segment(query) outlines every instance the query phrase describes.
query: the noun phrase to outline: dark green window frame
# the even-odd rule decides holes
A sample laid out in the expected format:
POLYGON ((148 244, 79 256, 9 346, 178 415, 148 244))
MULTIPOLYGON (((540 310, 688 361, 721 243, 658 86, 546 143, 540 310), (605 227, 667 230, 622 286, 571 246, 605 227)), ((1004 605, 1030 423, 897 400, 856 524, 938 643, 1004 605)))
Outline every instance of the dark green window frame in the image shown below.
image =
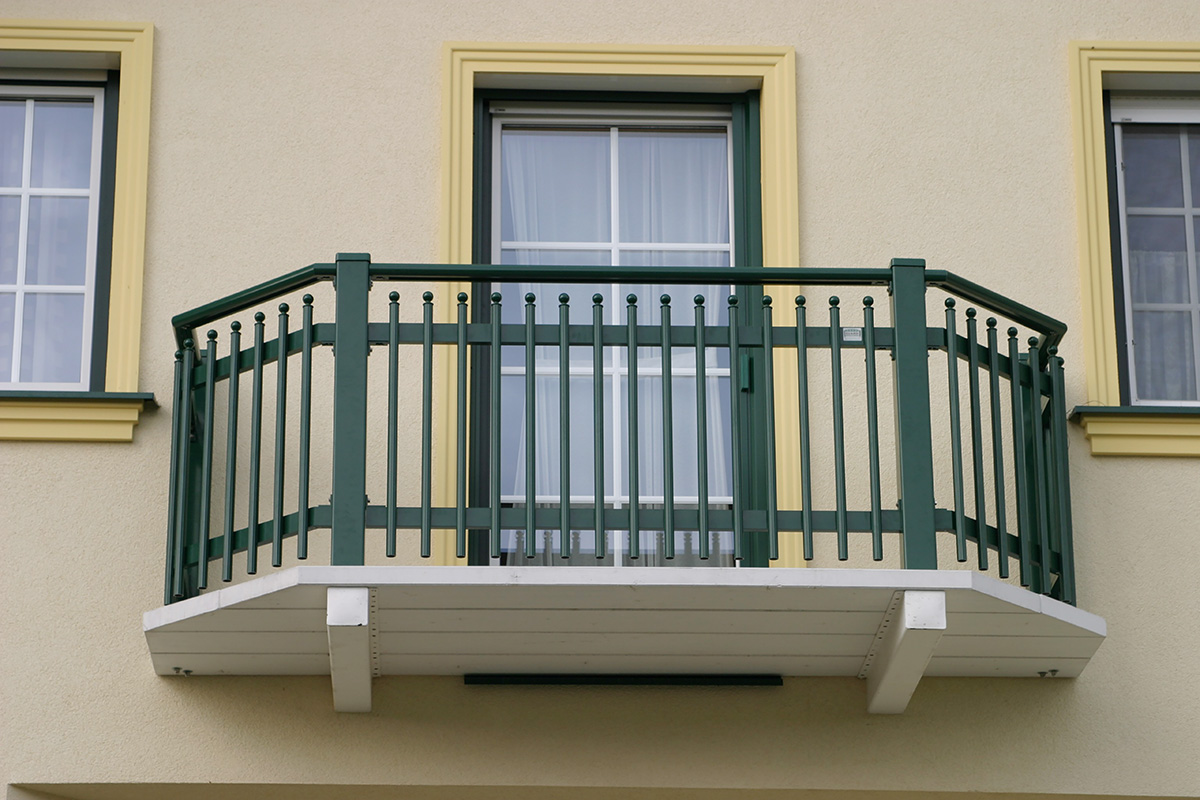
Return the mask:
MULTIPOLYGON (((477 89, 474 100, 472 261, 477 264, 491 264, 492 218, 492 103, 532 102, 548 104, 612 103, 663 106, 678 104, 728 105, 732 111, 733 179, 733 268, 759 267, 763 265, 759 92, 731 93, 611 92, 477 89)), ((487 399, 491 393, 485 352, 478 348, 471 354, 470 470, 469 502, 482 506, 488 505, 487 466, 489 462, 487 399)), ((762 371, 751 364, 752 390, 742 395, 745 413, 739 414, 745 428, 741 440, 750 443, 763 441, 763 405, 769 401, 761 384, 762 371)), ((755 497, 755 488, 765 487, 765 454, 749 448, 735 455, 735 468, 748 478, 742 485, 752 487, 747 499, 752 502, 767 499, 755 497)), ((761 324, 761 287, 741 287, 736 291, 748 325, 761 324)), ((488 531, 480 530, 468 532, 468 564, 489 565, 488 531)), ((747 534, 744 565, 764 567, 768 565, 766 534, 747 534)), ((472 308, 473 322, 490 322, 488 303, 474 303, 472 308)), ((486 297, 491 291, 490 284, 473 284, 471 296, 486 297)))

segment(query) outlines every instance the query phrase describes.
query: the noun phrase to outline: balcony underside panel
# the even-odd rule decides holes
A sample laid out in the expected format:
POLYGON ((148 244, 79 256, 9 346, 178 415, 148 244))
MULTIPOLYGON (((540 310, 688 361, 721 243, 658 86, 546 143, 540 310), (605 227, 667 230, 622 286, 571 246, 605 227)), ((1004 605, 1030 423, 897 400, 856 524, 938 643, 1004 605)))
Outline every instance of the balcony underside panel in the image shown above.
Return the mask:
POLYGON ((1056 670, 1059 677, 1078 676, 1105 637, 1104 620, 1073 607, 968 571, 772 569, 633 569, 450 567, 303 567, 287 570, 148 612, 143 625, 158 674, 330 674, 326 597, 329 586, 357 586, 371 589, 372 670, 376 675, 499 673, 773 674, 787 676, 860 676, 866 673, 884 621, 893 610, 898 593, 912 590, 945 592, 947 625, 924 674, 941 676, 1034 677, 1056 670))

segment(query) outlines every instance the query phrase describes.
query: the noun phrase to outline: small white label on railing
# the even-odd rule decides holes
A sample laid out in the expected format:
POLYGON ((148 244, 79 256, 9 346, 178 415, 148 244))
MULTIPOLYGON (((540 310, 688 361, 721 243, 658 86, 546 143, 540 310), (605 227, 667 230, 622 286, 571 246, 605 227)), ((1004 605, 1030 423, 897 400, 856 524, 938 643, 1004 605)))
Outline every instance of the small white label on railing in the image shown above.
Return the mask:
POLYGON ((843 342, 863 342, 863 329, 860 327, 846 327, 842 329, 843 342))

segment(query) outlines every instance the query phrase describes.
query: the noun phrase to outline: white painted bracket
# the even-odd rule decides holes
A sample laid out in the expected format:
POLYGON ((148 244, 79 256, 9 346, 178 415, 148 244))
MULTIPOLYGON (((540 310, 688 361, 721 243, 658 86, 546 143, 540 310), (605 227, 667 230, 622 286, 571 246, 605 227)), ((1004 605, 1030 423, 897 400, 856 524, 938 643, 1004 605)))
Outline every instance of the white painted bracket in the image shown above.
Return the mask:
POLYGON ((898 714, 904 711, 922 676, 939 641, 947 627, 945 591, 909 591, 903 592, 893 614, 890 610, 881 627, 882 638, 868 673, 868 712, 878 714, 898 714))
POLYGON ((335 711, 343 712, 370 712, 372 703, 372 676, 370 630, 370 589, 366 587, 328 587, 327 592, 327 621, 331 678, 335 711))

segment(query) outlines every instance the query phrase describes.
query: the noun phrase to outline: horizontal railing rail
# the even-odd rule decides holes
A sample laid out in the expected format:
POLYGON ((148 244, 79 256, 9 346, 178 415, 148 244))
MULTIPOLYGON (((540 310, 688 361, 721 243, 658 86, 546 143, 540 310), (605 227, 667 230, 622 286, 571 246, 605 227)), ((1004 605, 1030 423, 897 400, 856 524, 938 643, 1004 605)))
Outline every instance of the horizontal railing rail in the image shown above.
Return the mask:
POLYGON ((1066 330, 1061 322, 946 271, 926 270, 919 260, 895 260, 890 268, 617 268, 372 264, 365 255, 348 255, 331 264, 315 264, 174 317, 176 360, 165 603, 207 590, 211 563, 219 565, 221 582, 233 580, 235 555, 256 575, 260 548, 269 545, 272 567, 283 565, 284 542, 295 538, 294 558, 308 559, 310 531, 330 530, 330 564, 364 564, 368 530, 383 531, 383 558, 397 556, 399 531, 416 531, 420 558, 432 557, 434 532, 447 531, 460 558, 478 541, 484 558, 582 558, 575 541, 583 531, 593 537, 592 559, 610 557, 609 538, 620 536, 628 559, 643 558, 645 542, 669 563, 679 546, 703 561, 713 556, 710 533, 730 532, 733 560, 778 559, 781 534, 797 536, 803 560, 817 559, 817 534, 833 534, 838 562, 851 560, 851 534, 866 535, 871 562, 885 561, 884 534, 899 535, 898 561, 907 568, 938 569, 937 532, 950 534, 955 561, 966 564, 974 548, 976 567, 1009 579, 1010 561, 1022 586, 1075 602, 1062 360, 1056 350, 1066 330), (887 287, 889 324, 877 324, 873 298, 861 298, 862 325, 844 325, 838 297, 745 305, 733 294, 719 312, 697 300, 628 296, 620 324, 602 298, 483 295, 474 312, 466 291, 451 302, 451 321, 436 321, 435 295, 426 291, 419 304, 420 321, 402 320, 400 292, 390 293, 386 321, 370 320, 370 283, 602 284, 762 287, 887 287), (538 488, 536 369, 523 369, 524 399, 519 410, 503 408, 501 351, 506 348, 544 366, 543 373, 591 382, 591 407, 570 398, 570 380, 558 380, 559 489, 538 488), (295 330, 289 305, 279 305, 271 339, 261 309, 248 331, 232 319, 223 349, 215 328, 197 345, 199 329, 332 279, 334 321, 316 321, 314 296, 305 294, 295 330), (698 496, 674 492, 673 385, 694 394, 698 496), (724 404, 734 465, 729 500, 708 492, 713 404, 724 404), (846 405, 862 402, 865 419, 865 509, 848 500, 846 405), (593 483, 585 503, 572 488, 569 415, 582 411, 592 416, 593 483), (525 483, 518 495, 500 491, 502 427, 523 422, 525 483), (623 352, 623 431, 604 430, 608 352, 623 352), (316 373, 324 388, 332 380, 332 419, 314 427, 314 374, 313 353, 330 348, 334 369, 316 373), (370 503, 366 465, 375 449, 385 454, 384 504, 370 503), (328 504, 313 503, 314 433, 329 457, 318 478, 331 492, 328 504), (622 488, 605 482, 605 451, 625 452, 628 479, 622 488), (662 460, 655 493, 644 490, 638 476, 650 449, 662 460), (890 440, 880 430, 879 393, 890 388, 895 420, 890 440), (451 463, 453 476, 434 498, 434 449, 451 463), (928 288, 946 291, 942 324, 929 325, 928 288), (368 431, 368 396, 386 406, 386 431, 368 431), (371 393, 368 364, 386 359, 386 389, 371 393), (861 377, 847 390, 845 351, 862 353, 861 377), (814 502, 820 476, 832 473, 829 507, 814 502), (799 466, 782 493, 776 467, 781 461, 799 466), (655 394, 656 409, 639 400, 639 370, 655 394), (419 353, 419 368, 402 376, 401 351, 419 353), (930 379, 931 352, 945 353, 944 372, 930 379), (416 502, 401 503, 401 478, 416 487, 416 502), (893 365, 890 379, 881 379, 876 360, 886 353, 893 365), (654 440, 642 432, 638 414, 653 413, 654 440), (501 320, 503 304, 522 309, 522 322, 501 320), (690 367, 677 373, 670 359, 691 353, 690 367), (570 316, 572 306, 590 310, 591 325, 570 316), (501 544, 505 532, 517 532, 511 553, 501 544), (796 430, 781 442, 784 414, 796 430), (816 444, 817 435, 832 438, 832 452, 816 444), (981 332, 979 307, 1004 319, 987 318, 981 332), (974 303, 960 319, 958 300, 974 303), (720 368, 708 355, 726 353, 720 368), (439 413, 449 424, 434 430, 439 413))

